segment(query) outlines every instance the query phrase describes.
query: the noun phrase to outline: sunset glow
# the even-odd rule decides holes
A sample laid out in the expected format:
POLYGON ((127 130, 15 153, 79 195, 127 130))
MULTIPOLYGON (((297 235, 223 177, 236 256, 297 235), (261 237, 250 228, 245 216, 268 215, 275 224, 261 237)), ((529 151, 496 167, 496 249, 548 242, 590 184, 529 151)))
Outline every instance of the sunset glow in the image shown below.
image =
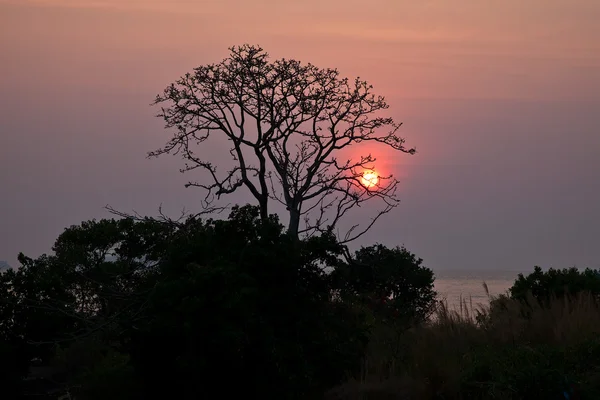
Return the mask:
POLYGON ((361 179, 361 183, 367 188, 371 188, 377 185, 379 181, 379 177, 377 173, 373 170, 369 170, 364 172, 361 179))
MULTIPOLYGON (((600 248, 594 241, 600 234, 600 179, 600 119, 596 118, 600 103, 600 0, 389 1, 332 0, 303 2, 211 0, 0 0, 0 90, 7 99, 0 108, 0 185, 2 196, 0 259, 16 267, 18 253, 37 255, 49 252, 60 230, 84 219, 105 216, 104 205, 155 215, 159 203, 176 216, 183 209, 196 210, 201 190, 185 190, 186 182, 206 179, 202 173, 177 174, 184 165, 179 157, 148 161, 145 154, 164 145, 174 130, 166 130, 150 103, 169 84, 197 66, 218 63, 228 55, 227 47, 248 43, 262 46, 274 60, 285 58, 337 70, 352 83, 357 76, 373 85, 373 95, 384 96, 390 108, 379 115, 404 124, 397 133, 419 152, 410 157, 371 140, 338 153, 340 162, 372 154, 378 160, 349 174, 357 191, 376 193, 396 178, 402 204, 387 218, 380 218, 368 239, 392 243, 405 242, 431 265, 443 268, 504 268, 517 262, 516 269, 539 265, 600 265, 600 248), (551 233, 532 236, 537 230, 551 233)), ((216 137, 198 151, 225 174, 233 164, 227 152, 230 142, 216 137)), ((383 204, 374 198, 371 207, 362 207, 350 219, 370 221, 371 213, 383 204)), ((243 190, 225 203, 245 204, 253 197, 243 190)))

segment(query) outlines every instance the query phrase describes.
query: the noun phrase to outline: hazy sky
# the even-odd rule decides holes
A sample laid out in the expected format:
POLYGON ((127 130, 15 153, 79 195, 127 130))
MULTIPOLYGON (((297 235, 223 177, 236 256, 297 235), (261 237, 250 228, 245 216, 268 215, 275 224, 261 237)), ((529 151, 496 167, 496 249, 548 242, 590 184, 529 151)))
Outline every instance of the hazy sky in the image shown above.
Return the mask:
POLYGON ((49 251, 57 235, 67 226, 89 219, 109 216, 102 208, 108 203, 119 209, 153 213, 162 202, 166 211, 175 215, 183 206, 194 211, 203 193, 182 187, 187 178, 177 172, 182 162, 176 157, 148 160, 144 155, 170 138, 149 103, 166 85, 197 65, 221 61, 230 45, 260 44, 275 58, 295 58, 324 67, 337 67, 343 75, 367 79, 389 100, 391 114, 404 123, 401 133, 420 152, 413 157, 384 155, 385 166, 401 177, 401 206, 377 225, 363 241, 405 245, 434 269, 468 268, 522 270, 537 264, 545 267, 600 266, 600 23, 599 0, 362 0, 247 1, 237 0, 0 0, 0 257, 15 265, 19 250, 33 257, 49 251))

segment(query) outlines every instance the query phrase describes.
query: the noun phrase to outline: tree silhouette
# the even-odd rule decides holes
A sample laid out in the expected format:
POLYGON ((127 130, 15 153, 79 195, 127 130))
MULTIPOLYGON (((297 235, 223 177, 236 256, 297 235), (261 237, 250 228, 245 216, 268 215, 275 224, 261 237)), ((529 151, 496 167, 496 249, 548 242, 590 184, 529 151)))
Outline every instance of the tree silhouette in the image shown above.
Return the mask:
POLYGON ((403 153, 414 154, 416 149, 404 147, 405 140, 396 134, 401 125, 389 117, 378 115, 389 107, 383 97, 373 95, 371 85, 358 78, 353 81, 341 77, 337 69, 323 69, 291 59, 269 60, 268 54, 259 46, 244 45, 230 48, 230 55, 221 62, 198 67, 167 87, 153 104, 162 106, 158 117, 164 118, 166 128, 175 128, 174 134, 164 147, 149 153, 150 157, 165 154, 180 154, 187 161, 181 172, 202 169, 208 174, 208 182, 190 181, 187 185, 206 189, 205 205, 243 187, 249 189, 259 205, 261 218, 268 218, 270 200, 281 203, 289 213, 288 232, 295 237, 333 230, 349 210, 371 199, 380 199, 383 205, 365 229, 357 230, 358 225, 352 226, 342 239, 344 243, 353 240, 368 230, 379 217, 397 206, 396 188, 399 182, 392 176, 381 176, 373 187, 360 182, 364 173, 372 169, 376 158, 370 154, 344 160, 339 159, 341 151, 354 144, 365 142, 377 142, 403 153), (216 165, 206 159, 206 150, 202 145, 212 137, 228 140, 234 165, 226 173, 218 173, 216 165))

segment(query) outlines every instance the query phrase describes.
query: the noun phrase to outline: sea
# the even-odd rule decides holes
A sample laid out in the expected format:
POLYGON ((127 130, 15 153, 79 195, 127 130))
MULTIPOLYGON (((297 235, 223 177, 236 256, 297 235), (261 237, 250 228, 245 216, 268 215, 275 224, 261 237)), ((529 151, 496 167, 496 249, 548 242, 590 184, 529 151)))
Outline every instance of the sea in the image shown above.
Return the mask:
POLYGON ((488 288, 490 296, 496 296, 507 292, 522 271, 472 270, 434 270, 435 276, 434 286, 438 294, 439 300, 445 301, 450 309, 459 309, 461 301, 466 301, 470 309, 471 304, 474 308, 480 305, 484 306, 489 304, 489 298, 483 286, 484 281, 488 288))

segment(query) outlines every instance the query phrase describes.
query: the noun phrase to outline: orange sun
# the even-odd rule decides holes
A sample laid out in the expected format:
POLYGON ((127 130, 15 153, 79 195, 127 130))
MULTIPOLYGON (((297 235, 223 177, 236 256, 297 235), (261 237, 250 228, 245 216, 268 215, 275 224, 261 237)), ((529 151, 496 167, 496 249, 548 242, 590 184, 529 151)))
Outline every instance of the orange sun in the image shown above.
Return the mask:
POLYGON ((378 174, 375 171, 371 170, 367 170, 369 171, 365 171, 362 175, 361 182, 366 188, 371 188, 377 185, 379 180, 378 174))

